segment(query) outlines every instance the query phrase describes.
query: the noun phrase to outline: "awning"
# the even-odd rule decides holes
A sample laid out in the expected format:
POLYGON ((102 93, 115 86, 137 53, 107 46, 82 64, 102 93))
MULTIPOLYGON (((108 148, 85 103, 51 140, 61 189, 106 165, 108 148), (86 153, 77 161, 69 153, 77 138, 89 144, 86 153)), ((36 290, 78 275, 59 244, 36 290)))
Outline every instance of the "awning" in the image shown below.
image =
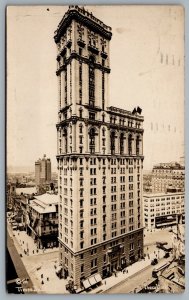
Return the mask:
POLYGON ((95 279, 95 276, 88 278, 89 282, 91 286, 96 284, 97 283, 95 279))
POLYGON ((172 221, 165 223, 156 224, 156 227, 167 226, 176 224, 176 220, 173 221, 171 222, 172 221))
POLYGON ((97 274, 94 276, 97 283, 102 281, 102 279, 100 275, 101 274, 97 274))
POLYGON ((88 279, 87 279, 83 281, 83 285, 85 289, 89 288, 90 287, 90 283, 89 283, 88 279))

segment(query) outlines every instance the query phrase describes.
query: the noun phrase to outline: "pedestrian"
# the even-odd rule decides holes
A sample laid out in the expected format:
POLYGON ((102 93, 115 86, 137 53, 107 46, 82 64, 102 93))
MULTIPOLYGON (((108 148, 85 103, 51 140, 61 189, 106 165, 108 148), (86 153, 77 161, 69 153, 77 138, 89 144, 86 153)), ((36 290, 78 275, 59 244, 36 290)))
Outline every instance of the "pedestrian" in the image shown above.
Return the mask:
POLYGON ((49 281, 49 277, 47 277, 47 281, 49 281))
POLYGON ((43 278, 43 274, 41 274, 41 278, 43 278))
POLYGON ((33 249, 33 253, 34 255, 34 251, 33 249))
POLYGON ((44 281, 42 279, 41 284, 44 284, 44 281))

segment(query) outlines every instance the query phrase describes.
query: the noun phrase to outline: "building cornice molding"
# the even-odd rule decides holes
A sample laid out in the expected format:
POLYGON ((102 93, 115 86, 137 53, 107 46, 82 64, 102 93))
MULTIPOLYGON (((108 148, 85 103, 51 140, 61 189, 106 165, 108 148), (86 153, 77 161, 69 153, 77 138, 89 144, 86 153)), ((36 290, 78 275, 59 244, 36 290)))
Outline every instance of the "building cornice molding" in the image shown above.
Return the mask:
POLYGON ((82 10, 77 7, 73 7, 67 11, 60 23, 57 30, 56 29, 54 37, 55 43, 56 43, 60 42, 61 36, 64 35, 67 29, 70 25, 73 19, 74 20, 84 25, 89 29, 100 35, 108 40, 111 40, 112 35, 111 28, 107 26, 102 22, 96 18, 90 13, 87 13, 89 12, 83 10, 84 14, 81 13, 82 10))
MULTIPOLYGON (((73 59, 75 59, 80 62, 82 62, 88 65, 89 65, 90 61, 89 58, 85 57, 84 57, 73 51, 72 52, 69 57, 69 58, 66 59, 64 64, 61 66, 59 68, 56 72, 57 77, 61 72, 66 70, 67 65, 69 65, 73 59)), ((111 72, 110 68, 103 66, 99 63, 94 63, 95 70, 96 69, 98 69, 106 73, 110 73, 111 72)))
POLYGON ((131 132, 137 134, 143 135, 144 129, 140 128, 137 128, 125 126, 122 125, 109 123, 97 120, 94 120, 86 118, 81 118, 77 116, 72 116, 71 118, 64 120, 56 124, 57 129, 61 127, 63 127, 68 126, 69 122, 70 124, 71 122, 75 124, 78 121, 83 122, 86 124, 90 124, 98 126, 107 126, 108 129, 112 129, 120 131, 123 131, 127 133, 131 132))

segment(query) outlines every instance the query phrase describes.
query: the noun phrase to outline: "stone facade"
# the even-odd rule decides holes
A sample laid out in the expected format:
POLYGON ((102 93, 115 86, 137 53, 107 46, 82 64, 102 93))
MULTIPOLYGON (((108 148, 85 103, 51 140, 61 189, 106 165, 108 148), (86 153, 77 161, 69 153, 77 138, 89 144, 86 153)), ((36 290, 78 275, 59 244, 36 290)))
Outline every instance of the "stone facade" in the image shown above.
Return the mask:
POLYGON ((181 192, 184 192, 185 188, 185 167, 177 162, 172 162, 174 163, 160 163, 160 164, 153 167, 152 174, 152 193, 161 192, 166 192, 172 189, 174 189, 181 192))
POLYGON ((180 214, 184 215, 185 210, 185 206, 184 193, 178 193, 174 192, 176 193, 164 193, 144 194, 143 198, 144 204, 143 203, 144 211, 144 222, 145 226, 149 229, 159 228, 168 226, 172 226, 177 224, 177 215, 180 214))
POLYGON ((60 259, 63 269, 63 277, 69 275, 77 286, 81 284, 82 280, 93 274, 98 273, 102 276, 106 276, 116 269, 121 268, 139 259, 143 254, 142 194, 143 144, 143 118, 138 111, 132 112, 109 106, 109 75, 110 71, 109 52, 109 44, 112 36, 111 29, 91 14, 83 9, 76 6, 71 6, 60 23, 54 37, 58 49, 57 62, 57 74, 59 91, 58 108, 57 139, 57 148, 59 199, 59 229, 60 259))

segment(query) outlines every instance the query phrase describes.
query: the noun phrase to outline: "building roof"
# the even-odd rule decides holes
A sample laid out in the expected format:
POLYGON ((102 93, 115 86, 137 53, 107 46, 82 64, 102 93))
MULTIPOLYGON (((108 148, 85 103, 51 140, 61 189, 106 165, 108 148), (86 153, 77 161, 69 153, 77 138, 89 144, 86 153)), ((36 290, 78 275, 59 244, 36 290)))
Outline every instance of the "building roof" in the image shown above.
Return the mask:
POLYGON ((70 5, 68 10, 64 15, 58 26, 57 31, 56 29, 54 38, 56 43, 60 41, 60 37, 64 34, 67 28, 70 24, 73 19, 79 21, 80 21, 86 26, 96 32, 99 33, 107 39, 110 40, 112 35, 111 31, 111 27, 106 25, 100 20, 97 18, 91 13, 87 11, 84 7, 80 7, 76 5, 70 5))
POLYGON ((179 163, 177 162, 173 162, 169 163, 162 163, 155 165, 154 165, 153 169, 166 169, 177 170, 181 170, 185 169, 185 167, 179 163))
POLYGON ((31 201, 36 203, 30 203, 30 207, 36 211, 40 214, 51 213, 56 212, 56 208, 55 205, 49 206, 42 206, 38 203, 34 201, 31 201))
POLYGON ((27 194, 30 195, 34 193, 35 195, 36 191, 36 187, 26 187, 24 188, 16 188, 16 193, 17 195, 21 195, 23 192, 23 194, 27 194))
POLYGON ((40 195, 36 195, 33 200, 30 201, 30 205, 29 206, 36 211, 41 214, 46 213, 50 213, 55 212, 57 211, 56 206, 58 203, 58 195, 52 194, 51 194, 45 193, 47 194, 40 195))
POLYGON ((175 192, 173 193, 149 193, 143 194, 143 197, 149 198, 158 197, 163 197, 174 196, 183 195, 184 197, 184 192, 175 192))
POLYGON ((59 200, 58 195, 56 194, 44 193, 46 194, 39 195, 35 195, 34 199, 35 201, 35 199, 40 201, 41 202, 46 205, 53 204, 58 204, 59 200))

